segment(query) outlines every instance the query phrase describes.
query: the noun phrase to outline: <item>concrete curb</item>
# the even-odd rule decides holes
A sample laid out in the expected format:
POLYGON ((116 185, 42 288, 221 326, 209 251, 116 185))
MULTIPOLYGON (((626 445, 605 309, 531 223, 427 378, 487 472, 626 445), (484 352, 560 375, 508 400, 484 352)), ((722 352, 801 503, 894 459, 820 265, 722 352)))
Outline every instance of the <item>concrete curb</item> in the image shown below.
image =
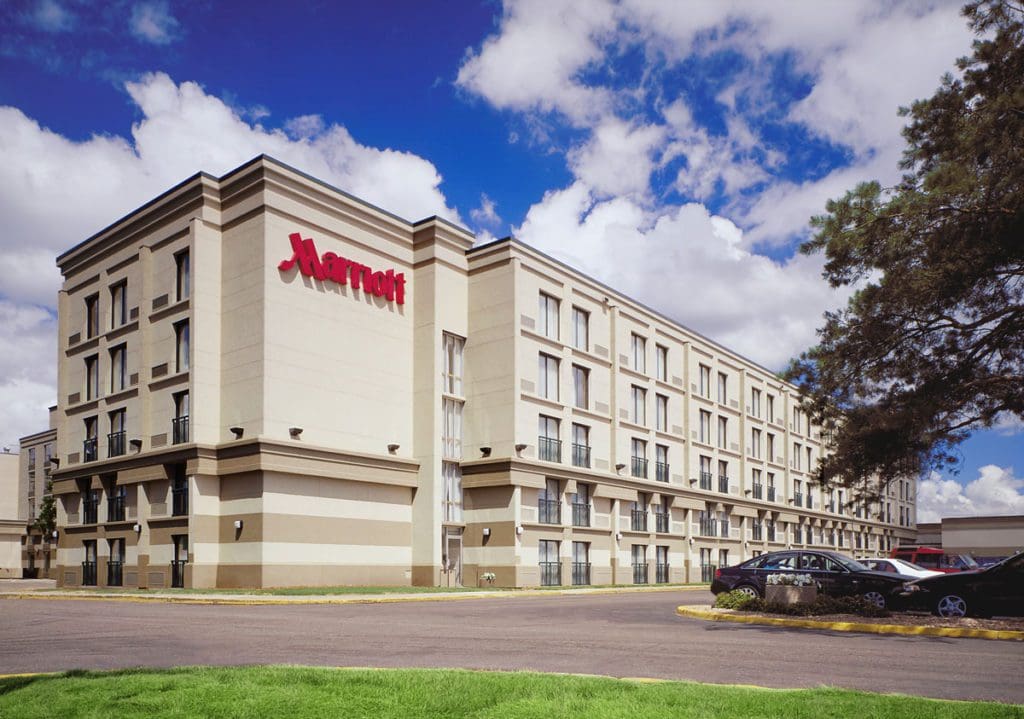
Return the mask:
POLYGON ((522 599, 555 596, 582 596, 680 591, 707 591, 707 585, 692 586, 545 590, 541 591, 478 592, 412 595, 395 594, 359 595, 311 595, 307 596, 279 595, 256 596, 248 595, 227 595, 223 596, 196 594, 166 595, 147 595, 108 593, 78 593, 20 592, 0 593, 0 599, 18 599, 72 601, 116 601, 140 603, 160 603, 245 606, 274 605, 382 604, 387 603, 457 601, 480 599, 522 599))
POLYGON ((1024 631, 899 625, 852 622, 834 622, 783 617, 766 617, 758 615, 734 614, 719 610, 694 608, 689 606, 677 606, 676 613, 681 616, 712 621, 723 621, 741 623, 850 632, 912 636, 928 636, 1020 641, 1024 641, 1024 631))

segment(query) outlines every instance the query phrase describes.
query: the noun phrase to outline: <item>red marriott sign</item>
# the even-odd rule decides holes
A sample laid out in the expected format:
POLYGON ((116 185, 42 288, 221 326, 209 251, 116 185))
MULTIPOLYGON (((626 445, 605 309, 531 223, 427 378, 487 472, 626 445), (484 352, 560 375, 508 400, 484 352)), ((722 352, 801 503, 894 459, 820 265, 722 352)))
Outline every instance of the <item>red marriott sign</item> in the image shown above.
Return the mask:
POLYGON ((312 238, 303 239, 299 233, 292 233, 289 237, 293 253, 290 259, 284 260, 279 264, 279 270, 288 271, 297 264, 302 275, 324 281, 331 281, 341 285, 349 285, 354 289, 358 289, 401 305, 405 303, 405 275, 390 269, 385 272, 375 271, 370 267, 339 256, 332 252, 326 252, 319 256, 312 238))

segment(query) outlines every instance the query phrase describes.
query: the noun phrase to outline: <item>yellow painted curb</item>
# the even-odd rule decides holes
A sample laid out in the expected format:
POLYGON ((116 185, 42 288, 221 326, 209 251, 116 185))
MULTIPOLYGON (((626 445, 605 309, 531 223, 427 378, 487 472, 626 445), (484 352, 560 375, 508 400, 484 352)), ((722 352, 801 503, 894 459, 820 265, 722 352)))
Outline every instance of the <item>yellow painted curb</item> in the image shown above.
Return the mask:
POLYGON ((681 616, 707 620, 790 627, 879 634, 891 634, 909 636, 929 636, 1024 641, 1024 631, 944 627, 915 626, 851 622, 834 622, 783 617, 766 617, 758 615, 734 614, 712 609, 702 609, 686 606, 677 606, 676 613, 681 616))

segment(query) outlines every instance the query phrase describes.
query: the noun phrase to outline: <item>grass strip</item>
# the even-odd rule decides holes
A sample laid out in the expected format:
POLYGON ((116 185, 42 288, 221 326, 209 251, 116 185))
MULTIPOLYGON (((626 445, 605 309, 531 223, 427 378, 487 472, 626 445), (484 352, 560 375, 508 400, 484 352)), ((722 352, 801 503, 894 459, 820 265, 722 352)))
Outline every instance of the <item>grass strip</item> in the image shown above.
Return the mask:
POLYGON ((460 670, 387 670, 260 666, 223 668, 190 667, 167 670, 131 670, 112 672, 83 672, 0 679, 0 716, 12 719, 139 716, 158 719, 193 717, 324 717, 524 719, 579 718, 707 719, 728 718, 824 719, 855 716, 863 719, 1024 718, 1024 707, 988 702, 957 702, 829 688, 782 690, 676 682, 646 683, 606 678, 527 673, 480 672, 460 670))

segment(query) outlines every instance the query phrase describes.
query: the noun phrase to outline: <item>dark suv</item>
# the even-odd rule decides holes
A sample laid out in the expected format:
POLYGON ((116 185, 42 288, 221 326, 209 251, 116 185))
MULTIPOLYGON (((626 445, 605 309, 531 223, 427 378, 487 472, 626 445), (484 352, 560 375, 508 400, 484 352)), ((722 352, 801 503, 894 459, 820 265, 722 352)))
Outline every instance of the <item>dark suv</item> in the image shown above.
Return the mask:
POLYGON ((849 596, 858 595, 881 608, 900 602, 900 593, 905 590, 906 577, 870 570, 858 562, 836 552, 792 550, 767 553, 735 566, 723 568, 717 571, 710 590, 715 594, 735 590, 743 591, 753 596, 764 597, 767 577, 772 574, 809 574, 821 593, 833 596, 849 596))

